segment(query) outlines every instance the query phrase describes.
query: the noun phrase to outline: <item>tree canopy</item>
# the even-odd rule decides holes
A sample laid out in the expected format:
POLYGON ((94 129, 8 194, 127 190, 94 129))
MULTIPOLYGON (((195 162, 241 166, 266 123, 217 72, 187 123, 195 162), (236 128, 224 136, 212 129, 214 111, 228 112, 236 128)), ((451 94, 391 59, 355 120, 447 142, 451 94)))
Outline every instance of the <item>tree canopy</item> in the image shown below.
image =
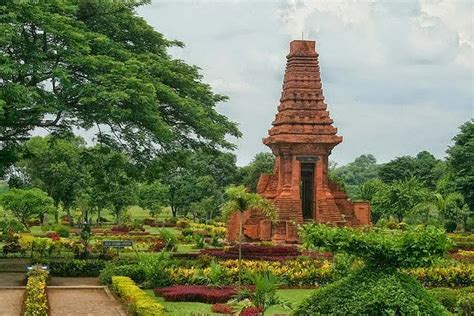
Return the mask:
POLYGON ((212 92, 210 86, 202 82, 198 68, 172 58, 166 52, 170 46, 183 46, 180 42, 167 40, 135 13, 135 9, 148 1, 132 1, 51 0, 34 2, 26 1, 6 1, 0 8, 0 136, 2 157, 9 158, 13 155, 10 146, 29 138, 31 132, 37 128, 44 128, 50 131, 72 130, 74 126, 92 130, 101 142, 119 146, 131 152, 140 152, 139 158, 154 151, 180 147, 234 148, 225 136, 241 136, 237 126, 215 110, 217 102, 225 101, 226 97, 212 92))

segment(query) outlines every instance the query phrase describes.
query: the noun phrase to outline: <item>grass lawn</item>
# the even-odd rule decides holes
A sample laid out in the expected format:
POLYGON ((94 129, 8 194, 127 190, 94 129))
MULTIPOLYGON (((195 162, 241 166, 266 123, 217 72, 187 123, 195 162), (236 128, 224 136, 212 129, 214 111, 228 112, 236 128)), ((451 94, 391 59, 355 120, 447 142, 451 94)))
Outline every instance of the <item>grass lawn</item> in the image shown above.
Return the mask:
MULTIPOLYGON (((145 292, 163 305, 167 311, 165 315, 173 316, 184 315, 222 315, 220 314, 215 314, 211 312, 211 304, 191 302, 166 302, 163 298, 155 296, 152 290, 145 290, 145 292)), ((291 303, 294 308, 312 293, 315 289, 283 289, 278 291, 278 295, 286 301, 291 303)), ((292 309, 285 309, 279 306, 272 306, 265 313, 265 315, 291 315, 292 309)))

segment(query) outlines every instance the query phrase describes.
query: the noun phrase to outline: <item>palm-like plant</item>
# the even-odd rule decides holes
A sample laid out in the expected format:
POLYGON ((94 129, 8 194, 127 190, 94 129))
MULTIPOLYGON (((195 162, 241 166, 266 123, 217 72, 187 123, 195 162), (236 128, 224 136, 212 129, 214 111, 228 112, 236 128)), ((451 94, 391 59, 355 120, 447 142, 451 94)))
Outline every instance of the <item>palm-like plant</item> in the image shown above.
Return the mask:
POLYGON ((242 251, 241 247, 242 243, 243 228, 243 213, 246 211, 257 211, 269 218, 272 222, 276 220, 277 215, 275 205, 270 201, 255 193, 249 193, 244 186, 231 186, 226 190, 227 200, 222 207, 225 220, 227 221, 232 214, 239 213, 239 230, 238 247, 239 285, 241 284, 241 269, 242 251))

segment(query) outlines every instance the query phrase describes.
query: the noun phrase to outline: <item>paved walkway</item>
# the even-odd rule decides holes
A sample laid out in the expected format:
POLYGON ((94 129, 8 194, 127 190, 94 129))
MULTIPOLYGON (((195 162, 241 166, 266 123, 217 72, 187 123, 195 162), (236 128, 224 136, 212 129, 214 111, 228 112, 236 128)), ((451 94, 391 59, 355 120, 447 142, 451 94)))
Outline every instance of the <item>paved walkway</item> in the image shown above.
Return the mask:
POLYGON ((18 259, 2 259, 0 262, 0 316, 17 316, 21 315, 21 310, 23 302, 25 281, 25 273, 28 262, 18 259))
POLYGON ((0 288, 0 315, 5 316, 17 316, 21 315, 21 309, 23 301, 24 289, 8 289, 0 288))
POLYGON ((67 315, 76 316, 88 315, 93 316, 97 315, 104 316, 115 316, 126 315, 126 313, 120 304, 102 287, 92 288, 74 288, 56 287, 48 287, 48 295, 50 307, 50 315, 53 316, 67 315))

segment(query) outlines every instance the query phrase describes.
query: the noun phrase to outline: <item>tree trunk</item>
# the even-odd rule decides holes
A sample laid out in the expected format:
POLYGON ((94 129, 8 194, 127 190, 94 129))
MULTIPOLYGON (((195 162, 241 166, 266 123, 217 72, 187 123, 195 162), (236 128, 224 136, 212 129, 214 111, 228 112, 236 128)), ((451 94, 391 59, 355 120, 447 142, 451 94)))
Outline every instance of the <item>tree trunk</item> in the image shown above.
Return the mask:
POLYGON ((100 217, 101 219, 101 207, 98 207, 97 212, 98 216, 97 218, 97 222, 98 226, 101 226, 100 217))
POLYGON ((243 216, 243 212, 238 212, 240 213, 239 218, 239 231, 238 250, 238 256, 239 254, 238 261, 238 284, 240 287, 241 283, 241 279, 242 261, 242 236, 243 216))
POLYGON ((59 222, 59 206, 56 202, 55 207, 54 213, 55 223, 58 224, 59 222))

